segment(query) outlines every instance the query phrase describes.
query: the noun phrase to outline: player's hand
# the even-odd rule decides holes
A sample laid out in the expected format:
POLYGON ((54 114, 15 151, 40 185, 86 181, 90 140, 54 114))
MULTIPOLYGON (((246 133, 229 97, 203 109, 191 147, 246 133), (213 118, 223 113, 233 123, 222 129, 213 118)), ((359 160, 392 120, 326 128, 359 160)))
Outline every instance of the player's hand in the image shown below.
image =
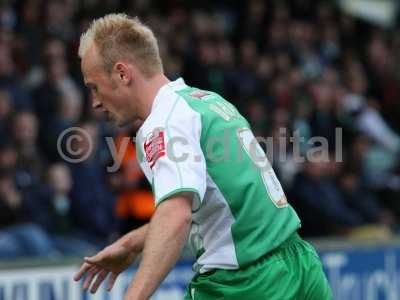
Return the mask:
POLYGON ((108 283, 107 290, 110 291, 114 285, 115 282, 120 273, 127 269, 133 262, 139 253, 133 252, 125 247, 118 241, 107 247, 92 257, 85 257, 85 261, 82 265, 79 271, 75 275, 73 280, 78 281, 86 274, 87 275, 83 284, 83 289, 86 290, 91 286, 90 292, 95 294, 99 287, 107 277, 111 273, 108 283))

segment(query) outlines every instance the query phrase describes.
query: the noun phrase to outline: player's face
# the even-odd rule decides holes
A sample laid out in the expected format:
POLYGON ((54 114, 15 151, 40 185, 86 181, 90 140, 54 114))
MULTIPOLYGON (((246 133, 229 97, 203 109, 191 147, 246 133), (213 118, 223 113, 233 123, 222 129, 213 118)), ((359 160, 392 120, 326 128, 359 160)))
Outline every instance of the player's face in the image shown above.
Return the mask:
POLYGON ((89 88, 92 100, 92 105, 94 109, 99 109, 105 113, 108 119, 113 120, 119 126, 123 126, 137 120, 135 102, 125 79, 120 76, 116 70, 113 70, 111 74, 107 73, 104 69, 93 45, 86 52, 81 62, 81 67, 84 78, 85 85, 89 88))

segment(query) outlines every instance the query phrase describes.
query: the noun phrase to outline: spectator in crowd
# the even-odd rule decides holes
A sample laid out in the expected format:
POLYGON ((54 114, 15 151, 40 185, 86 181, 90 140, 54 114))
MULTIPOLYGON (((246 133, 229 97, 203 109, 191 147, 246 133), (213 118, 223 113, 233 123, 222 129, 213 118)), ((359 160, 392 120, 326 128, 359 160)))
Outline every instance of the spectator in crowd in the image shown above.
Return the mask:
POLYGON ((121 160, 119 168, 113 173, 109 174, 109 180, 110 184, 117 196, 116 204, 115 208, 119 223, 119 232, 126 233, 134 228, 138 228, 148 222, 155 210, 154 199, 152 195, 151 190, 138 164, 135 145, 133 142, 133 136, 137 133, 134 126, 130 131, 123 131, 115 138, 116 152, 121 154, 121 160))
POLYGON ((26 191, 34 192, 39 186, 43 175, 44 161, 37 142, 38 138, 38 121, 36 115, 29 111, 25 111, 15 114, 13 122, 13 136, 17 152, 17 183, 20 188, 26 191))
POLYGON ((392 226, 396 224, 396 218, 392 212, 388 209, 384 209, 382 204, 379 203, 375 195, 368 190, 362 183, 361 179, 357 175, 350 172, 344 172, 341 176, 339 182, 339 186, 343 195, 348 206, 360 212, 363 216, 365 223, 375 224, 380 223, 388 226, 392 226))
POLYGON ((340 125, 336 118, 335 107, 334 89, 335 87, 328 83, 328 82, 323 81, 312 83, 311 90, 312 98, 314 102, 314 109, 310 117, 311 136, 325 137, 330 146, 333 147, 336 141, 335 137, 336 133, 336 128, 340 125))
POLYGON ((25 78, 25 82, 27 86, 30 90, 34 90, 40 86, 46 79, 47 76, 45 67, 51 62, 58 61, 66 61, 67 58, 66 47, 65 43, 61 39, 51 36, 44 41, 43 49, 42 47, 42 53, 37 57, 41 59, 35 64, 34 64, 27 70, 25 78))
POLYGON ((10 128, 9 128, 11 121, 11 117, 13 109, 13 108, 10 95, 6 90, 0 90, 0 137, 5 137, 9 132, 10 128))
POLYGON ((20 77, 16 70, 14 62, 12 58, 12 50, 9 44, 0 43, 0 88, 7 91, 10 94, 13 105, 17 110, 30 109, 32 104, 31 100, 21 83, 20 77))
POLYGON ((95 122, 86 121, 80 124, 80 127, 86 132, 87 136, 81 136, 81 139, 75 139, 74 149, 79 149, 83 155, 89 154, 87 158, 81 162, 69 164, 71 172, 73 183, 71 194, 71 212, 74 216, 77 225, 86 235, 87 240, 98 245, 102 245, 106 243, 109 236, 116 230, 115 225, 115 218, 114 211, 115 199, 107 185, 105 170, 98 162, 96 157, 98 146, 98 126, 95 122))
POLYGON ((356 210, 349 207, 340 192, 334 181, 334 174, 330 174, 329 163, 319 159, 316 161, 308 161, 304 164, 303 169, 294 180, 292 194, 294 198, 293 201, 295 206, 304 217, 303 222, 303 231, 309 235, 325 235, 331 232, 339 233, 343 233, 350 228, 363 225, 364 221, 360 213, 356 210))
POLYGON ((64 163, 57 163, 49 166, 47 177, 48 189, 47 193, 39 199, 36 199, 35 207, 30 208, 36 212, 30 215, 35 223, 41 226, 46 232, 54 247, 63 255, 70 256, 87 255, 96 250, 96 247, 90 243, 85 236, 84 231, 77 226, 75 217, 71 210, 71 202, 73 201, 70 196, 72 188, 72 180, 69 169, 64 163))
POLYGON ((17 160, 16 147, 9 143, 2 142, 0 149, 0 259, 31 257, 54 258, 60 257, 60 253, 54 248, 50 239, 42 227, 31 222, 28 216, 29 213, 27 203, 27 195, 21 192, 18 188, 15 181, 15 171, 17 160))

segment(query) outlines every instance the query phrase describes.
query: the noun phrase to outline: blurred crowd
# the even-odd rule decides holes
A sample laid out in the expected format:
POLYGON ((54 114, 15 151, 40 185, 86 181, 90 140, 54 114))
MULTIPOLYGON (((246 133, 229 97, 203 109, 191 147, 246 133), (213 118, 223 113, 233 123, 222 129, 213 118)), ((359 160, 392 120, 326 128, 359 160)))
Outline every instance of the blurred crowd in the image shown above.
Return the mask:
POLYGON ((372 224, 397 233, 400 214, 400 26, 383 29, 341 12, 332 1, 263 1, 259 0, 239 1, 147 1, 9 0, 0 2, 0 258, 43 257, 47 258, 90 253, 127 231, 148 221, 154 210, 151 190, 137 164, 134 143, 124 144, 124 137, 135 137, 135 127, 118 129, 105 121, 104 116, 92 110, 88 94, 83 84, 77 52, 80 34, 94 18, 109 12, 124 12, 139 17, 154 30, 157 36, 166 74, 171 80, 181 77, 190 85, 218 92, 238 107, 250 122, 256 136, 273 137, 273 149, 266 149, 291 203, 296 208, 303 222, 302 233, 307 236, 349 235, 357 229, 372 224), (77 139, 74 146, 80 149, 93 148, 86 160, 76 163, 65 161, 57 151, 57 138, 65 129, 78 125, 90 134, 93 144, 77 139), (118 172, 109 173, 106 168, 110 163, 110 151, 105 137, 114 137, 116 147, 127 147, 118 172), (328 154, 319 153, 320 160, 307 159, 307 154, 321 146, 312 140, 317 136, 327 140, 328 154), (305 159, 299 161, 290 136, 300 136, 299 151, 305 159), (283 150, 286 158, 280 159, 283 150))

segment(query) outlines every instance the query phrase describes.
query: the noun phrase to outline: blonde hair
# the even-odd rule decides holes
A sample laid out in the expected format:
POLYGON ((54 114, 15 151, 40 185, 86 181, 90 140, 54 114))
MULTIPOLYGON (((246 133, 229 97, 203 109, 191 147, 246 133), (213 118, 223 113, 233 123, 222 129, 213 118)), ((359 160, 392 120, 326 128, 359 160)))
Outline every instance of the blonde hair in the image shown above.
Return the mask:
POLYGON ((113 67, 116 62, 121 59, 127 59, 136 65, 145 76, 150 77, 158 73, 163 71, 163 69, 156 38, 150 28, 141 23, 137 17, 133 18, 121 13, 119 14, 109 14, 93 21, 90 25, 86 32, 81 35, 78 55, 82 58, 85 53, 92 43, 94 43, 100 56, 103 61, 103 65, 106 72, 111 73, 113 67))

